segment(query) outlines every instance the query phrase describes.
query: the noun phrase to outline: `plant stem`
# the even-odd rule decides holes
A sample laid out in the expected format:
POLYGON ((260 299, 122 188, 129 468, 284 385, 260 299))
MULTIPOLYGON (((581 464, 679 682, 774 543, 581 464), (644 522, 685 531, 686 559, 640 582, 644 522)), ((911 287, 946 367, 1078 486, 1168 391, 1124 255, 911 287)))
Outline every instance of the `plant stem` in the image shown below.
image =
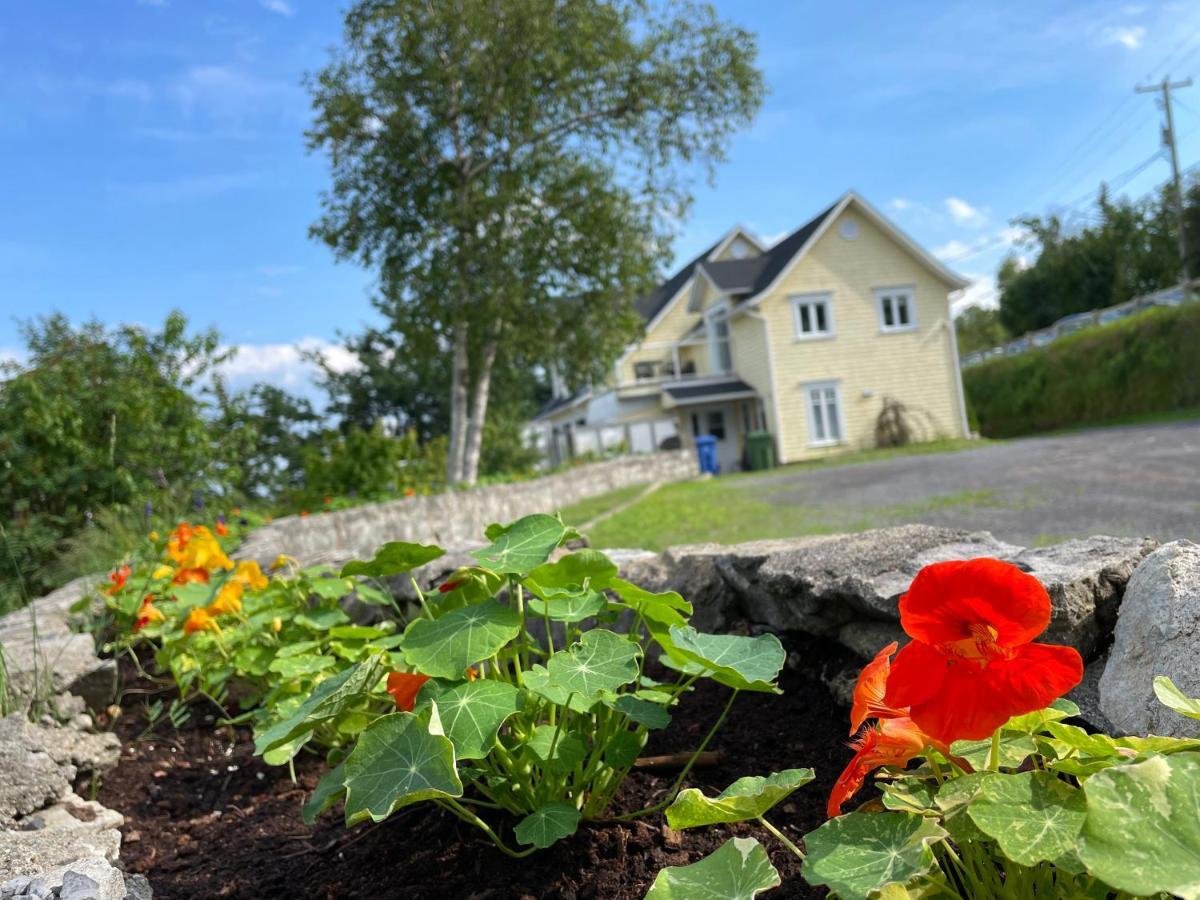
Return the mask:
POLYGON ((806 855, 788 838, 779 830, 762 816, 758 816, 757 820, 761 825, 781 842, 796 856, 803 861, 806 855))
POLYGON ((530 847, 521 851, 516 851, 508 847, 490 827, 472 811, 458 803, 453 798, 443 798, 435 802, 451 811, 467 822, 474 825, 484 831, 496 846, 507 855, 513 858, 518 859, 531 855, 538 848, 530 847))
POLYGON ((1000 760, 1000 730, 998 727, 992 736, 991 747, 988 766, 990 770, 998 772, 1000 760))

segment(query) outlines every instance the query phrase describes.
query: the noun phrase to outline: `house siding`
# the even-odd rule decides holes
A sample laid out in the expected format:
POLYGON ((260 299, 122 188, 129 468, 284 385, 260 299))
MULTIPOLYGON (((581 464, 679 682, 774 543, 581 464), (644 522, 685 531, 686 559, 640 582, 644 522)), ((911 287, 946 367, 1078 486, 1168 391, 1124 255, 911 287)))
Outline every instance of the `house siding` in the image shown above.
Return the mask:
POLYGON ((734 370, 739 377, 758 392, 766 409, 768 430, 776 431, 773 403, 774 393, 772 384, 766 332, 763 321, 756 317, 743 315, 731 319, 731 336, 734 370))
POLYGON ((875 446, 874 429, 885 396, 905 404, 919 439, 964 435, 956 382, 959 373, 954 368, 947 284, 850 204, 759 306, 768 321, 780 417, 780 457, 785 462, 820 456, 843 449, 875 446), (803 385, 823 381, 838 382, 845 433, 839 446, 811 448, 803 385), (831 339, 796 340, 790 296, 801 293, 831 292, 836 333, 831 339), (900 333, 881 333, 874 289, 902 285, 914 287, 917 329, 900 333), (857 239, 847 241, 839 234, 839 223, 849 216, 859 225, 857 239))
POLYGON ((634 366, 636 362, 666 360, 671 358, 671 349, 667 344, 680 340, 699 320, 699 315, 686 311, 692 283, 690 279, 661 320, 645 336, 639 343, 638 347, 619 363, 617 375, 618 383, 626 384, 635 382, 634 366))

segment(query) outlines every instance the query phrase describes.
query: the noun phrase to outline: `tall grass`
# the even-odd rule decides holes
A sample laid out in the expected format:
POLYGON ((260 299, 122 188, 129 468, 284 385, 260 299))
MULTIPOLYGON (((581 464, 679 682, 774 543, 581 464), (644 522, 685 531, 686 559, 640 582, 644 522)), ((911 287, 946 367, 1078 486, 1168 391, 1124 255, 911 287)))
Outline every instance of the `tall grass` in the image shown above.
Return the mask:
POLYGON ((994 360, 963 370, 964 384, 972 417, 981 435, 1000 438, 1106 422, 1133 417, 1169 413, 1200 407, 1200 302, 1173 308, 1155 308, 1111 325, 1083 331, 1045 347, 1016 356, 994 360))

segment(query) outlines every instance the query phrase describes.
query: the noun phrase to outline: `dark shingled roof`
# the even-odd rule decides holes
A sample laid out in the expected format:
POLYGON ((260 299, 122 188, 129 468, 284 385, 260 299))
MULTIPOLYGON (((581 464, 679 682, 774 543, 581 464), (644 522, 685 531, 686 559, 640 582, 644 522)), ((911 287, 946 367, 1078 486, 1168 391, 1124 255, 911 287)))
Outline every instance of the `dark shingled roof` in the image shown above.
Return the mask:
POLYGON ((754 388, 740 379, 734 379, 726 382, 676 385, 667 386, 665 390, 671 397, 677 401, 711 397, 719 398, 726 395, 746 393, 755 393, 754 388))
POLYGON ((750 290, 750 294, 757 294, 769 286, 801 249, 839 204, 835 203, 817 216, 775 244, 763 257, 767 261, 758 273, 754 283, 750 290))
POLYGON ((684 285, 691 276, 696 265, 708 256, 719 245, 719 241, 706 249, 695 258, 690 261, 656 289, 634 301, 635 308, 647 323, 654 319, 684 285))
POLYGON ((698 265, 720 289, 727 293, 740 293, 751 290, 756 283, 761 272, 770 260, 769 252, 760 256, 711 262, 703 261, 698 265))

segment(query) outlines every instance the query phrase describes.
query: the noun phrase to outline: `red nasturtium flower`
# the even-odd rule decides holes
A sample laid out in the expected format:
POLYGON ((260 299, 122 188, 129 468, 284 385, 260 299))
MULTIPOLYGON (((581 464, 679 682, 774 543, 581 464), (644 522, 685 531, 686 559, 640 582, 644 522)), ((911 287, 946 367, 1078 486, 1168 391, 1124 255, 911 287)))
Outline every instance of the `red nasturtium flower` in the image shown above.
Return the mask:
POLYGON ((207 584, 210 580, 210 575, 207 569, 201 568, 181 568, 176 573, 172 579, 172 584, 177 585, 181 585, 189 583, 200 583, 207 584))
POLYGON ((392 672, 388 674, 387 685, 387 690, 394 698, 397 708, 402 711, 411 712, 414 708, 416 697, 421 687, 429 680, 429 676, 413 673, 392 672))
POLYGON ((221 630, 219 625, 210 613, 205 608, 195 608, 189 614, 183 626, 185 633, 190 635, 198 631, 210 631, 219 634, 221 630))
POLYGON ((165 621, 165 615, 153 605, 154 595, 146 595, 143 599, 142 603, 139 609, 137 618, 132 628, 132 633, 137 633, 147 625, 153 622, 160 622, 165 621))
POLYGON ((215 524, 214 529, 218 537, 226 537, 229 532, 226 522, 221 519, 218 519, 215 524))
POLYGON ((127 565, 124 565, 112 571, 109 575, 111 586, 106 589, 106 592, 111 595, 117 593, 125 584, 129 577, 132 573, 132 569, 127 565))
POLYGON ((867 775, 876 768, 889 765, 903 766, 917 756, 925 752, 931 740, 907 716, 882 719, 863 730, 861 734, 851 745, 857 752, 836 782, 828 802, 827 815, 832 818, 841 815, 841 806, 861 788, 867 775))
POLYGON ((1071 647, 1031 643, 1049 625, 1052 602, 1039 580, 1006 562, 983 558, 932 564, 921 570, 900 602, 901 626, 914 639, 897 654, 886 680, 885 705, 895 709, 907 708, 914 724, 937 741, 949 744, 956 739, 986 739, 1011 717, 1042 709, 1080 682, 1083 670, 1081 656, 1071 647))
POLYGON ((438 589, 439 593, 448 593, 456 589, 462 585, 465 579, 451 579, 439 585, 438 589))

